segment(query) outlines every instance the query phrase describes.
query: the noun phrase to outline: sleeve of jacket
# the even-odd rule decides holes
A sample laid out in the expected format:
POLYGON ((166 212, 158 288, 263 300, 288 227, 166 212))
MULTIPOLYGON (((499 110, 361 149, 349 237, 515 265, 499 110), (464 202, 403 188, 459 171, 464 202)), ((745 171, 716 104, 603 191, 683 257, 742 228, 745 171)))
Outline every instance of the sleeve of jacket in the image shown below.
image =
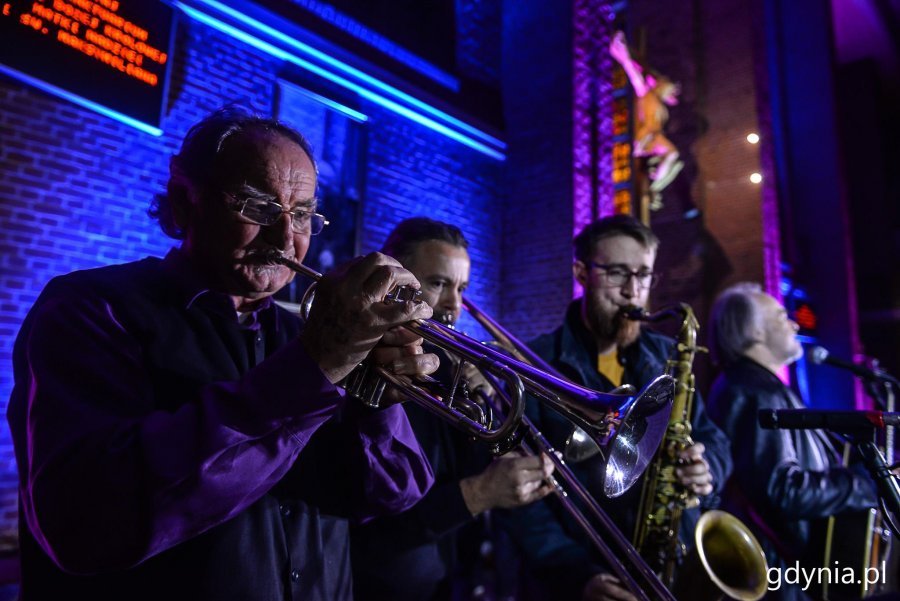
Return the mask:
POLYGON ((785 519, 810 519, 826 517, 847 510, 873 507, 876 501, 873 484, 865 477, 843 467, 827 463, 819 469, 812 469, 801 461, 799 451, 809 454, 817 451, 811 448, 798 449, 797 444, 810 446, 803 437, 797 437, 790 430, 768 430, 760 428, 756 422, 759 409, 785 409, 789 406, 781 396, 770 391, 731 386, 720 390, 715 399, 715 416, 725 431, 731 434, 735 465, 735 477, 743 491, 754 504, 771 507, 782 514, 785 519))
POLYGON ((700 394, 696 393, 693 401, 692 436, 695 441, 702 443, 705 447, 704 456, 709 464, 713 479, 713 492, 700 500, 702 509, 713 509, 719 506, 721 492, 733 469, 731 446, 728 436, 723 432, 709 416, 704 402, 700 394))

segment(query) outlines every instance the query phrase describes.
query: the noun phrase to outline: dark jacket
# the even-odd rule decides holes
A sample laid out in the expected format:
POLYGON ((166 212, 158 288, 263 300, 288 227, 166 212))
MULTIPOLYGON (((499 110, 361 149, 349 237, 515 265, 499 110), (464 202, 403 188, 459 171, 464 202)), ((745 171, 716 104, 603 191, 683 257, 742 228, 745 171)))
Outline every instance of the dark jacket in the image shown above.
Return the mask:
POLYGON ((834 447, 821 430, 766 430, 758 426, 757 416, 760 409, 795 409, 804 407, 802 401, 772 372, 748 358, 743 358, 724 370, 710 390, 709 415, 731 438, 735 469, 727 485, 722 504, 752 528, 764 547, 771 567, 786 563, 790 565, 807 555, 811 520, 875 506, 876 500, 874 485, 866 476, 840 466, 834 447))
MULTIPOLYGON (((451 598, 453 586, 466 576, 462 571, 472 568, 478 557, 477 545, 485 535, 480 521, 472 516, 462 496, 460 481, 485 469, 490 461, 490 455, 485 446, 415 403, 409 402, 403 405, 413 430, 434 472, 435 484, 414 507, 397 515, 381 517, 351 529, 351 551, 354 581, 354 598, 358 601, 425 601, 451 598)), ((453 363, 442 350, 426 343, 424 351, 439 355, 441 366, 433 377, 440 382, 451 382, 454 371, 453 363)))
POLYGON ((176 251, 165 258, 74 273, 52 280, 28 316, 15 346, 15 383, 8 414, 19 468, 21 504, 22 599, 241 600, 350 600, 351 594, 348 537, 349 521, 404 510, 420 498, 432 478, 400 406, 376 412, 345 401, 298 341, 299 319, 272 304, 241 326, 229 297, 203 288, 176 251))
MULTIPOLYGON (((529 564, 542 581, 551 583, 554 599, 579 599, 587 579, 604 570, 596 553, 578 528, 551 496, 546 501, 506 513, 511 535, 521 546, 529 564)), ((596 369, 596 346, 580 317, 580 298, 569 305, 564 324, 552 333, 540 337, 530 344, 531 348, 569 379, 598 391, 610 391, 614 385, 596 369)), ((638 342, 619 352, 626 371, 622 381, 641 388, 664 372, 666 361, 673 347, 672 339, 643 328, 638 342)), ((693 439, 706 445, 705 454, 714 478, 714 493, 700 500, 702 510, 718 505, 718 492, 732 470, 728 439, 707 416, 702 399, 696 394, 692 419, 693 439)), ((599 476, 601 467, 597 458, 570 466, 580 482, 584 484, 628 539, 632 539, 644 478, 639 479, 631 489, 616 499, 603 497, 599 476)), ((530 400, 528 414, 557 450, 562 450, 573 428, 571 423, 553 410, 530 400)), ((698 508, 685 511, 682 519, 681 540, 689 542, 701 512, 698 508)))

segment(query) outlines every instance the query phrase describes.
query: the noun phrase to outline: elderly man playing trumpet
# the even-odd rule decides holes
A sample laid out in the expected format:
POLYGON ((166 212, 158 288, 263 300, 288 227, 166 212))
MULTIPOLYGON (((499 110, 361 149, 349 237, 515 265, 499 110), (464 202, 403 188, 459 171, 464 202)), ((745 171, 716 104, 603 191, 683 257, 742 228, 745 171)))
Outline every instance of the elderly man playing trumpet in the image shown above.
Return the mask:
POLYGON ((179 153, 172 158, 167 192, 157 198, 152 211, 166 233, 182 242, 165 257, 69 274, 50 282, 28 315, 14 348, 15 385, 8 411, 20 476, 22 588, 23 599, 159 600, 350 600, 352 587, 347 543, 349 523, 410 508, 429 488, 433 476, 400 405, 373 411, 344 396, 339 384, 367 356, 407 376, 433 372, 439 364, 435 355, 423 354, 419 339, 398 326, 433 313, 421 302, 386 303, 381 300, 395 285, 419 286, 414 276, 395 260, 377 253, 350 262, 325 278, 306 326, 272 302, 272 295, 292 280, 293 271, 271 259, 275 254, 300 261, 326 220, 316 213, 316 168, 306 140, 286 125, 227 108, 205 118, 189 131, 179 153))

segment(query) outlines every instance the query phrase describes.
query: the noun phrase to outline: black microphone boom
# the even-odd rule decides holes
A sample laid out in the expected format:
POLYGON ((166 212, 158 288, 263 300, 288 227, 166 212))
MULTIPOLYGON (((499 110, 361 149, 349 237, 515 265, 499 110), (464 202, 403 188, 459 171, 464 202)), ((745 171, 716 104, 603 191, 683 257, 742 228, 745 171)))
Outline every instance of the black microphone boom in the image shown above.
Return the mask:
POLYGON ((781 410, 769 409, 761 409, 758 413, 758 419, 761 427, 765 429, 826 429, 834 432, 847 433, 858 433, 866 430, 883 429, 887 426, 895 426, 900 425, 900 413, 871 410, 861 410, 857 411, 841 410, 785 409, 781 410))
POLYGON ((849 361, 834 357, 828 350, 821 346, 811 346, 807 352, 807 358, 810 362, 818 365, 825 364, 847 370, 859 377, 868 380, 885 380, 897 383, 896 379, 882 370, 873 370, 865 366, 849 361))

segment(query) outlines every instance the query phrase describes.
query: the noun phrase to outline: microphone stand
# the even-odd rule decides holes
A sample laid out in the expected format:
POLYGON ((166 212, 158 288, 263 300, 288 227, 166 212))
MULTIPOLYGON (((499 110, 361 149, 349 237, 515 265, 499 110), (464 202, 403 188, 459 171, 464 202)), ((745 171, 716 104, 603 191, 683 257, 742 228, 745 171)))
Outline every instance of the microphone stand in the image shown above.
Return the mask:
MULTIPOLYGON (((900 518, 900 485, 897 478, 891 472, 894 460, 895 426, 886 426, 884 434, 884 455, 874 440, 876 433, 868 440, 859 435, 848 437, 856 446, 873 480, 876 484, 883 504, 884 514, 894 532, 900 534, 896 520, 900 518)), ((894 387, 899 385, 898 380, 879 367, 876 359, 872 371, 873 377, 867 378, 869 391, 878 405, 887 412, 894 412, 896 408, 894 387)))
MULTIPOLYGON (((894 426, 885 426, 885 449, 888 459, 887 461, 875 441, 877 432, 864 430, 856 432, 843 432, 844 436, 857 447, 873 480, 876 484, 883 505, 886 510, 885 515, 895 533, 900 534, 896 520, 900 519, 900 484, 891 471, 893 460, 894 426)), ((876 361, 870 370, 852 371, 869 384, 868 389, 878 404, 887 412, 895 412, 895 400, 894 387, 900 388, 900 381, 880 367, 876 361)))
POLYGON ((848 437, 858 450, 873 480, 876 484, 882 502, 886 508, 885 517, 890 521, 892 529, 895 533, 900 533, 895 519, 900 517, 900 485, 897 478, 892 473, 875 441, 860 434, 850 434, 848 437))

